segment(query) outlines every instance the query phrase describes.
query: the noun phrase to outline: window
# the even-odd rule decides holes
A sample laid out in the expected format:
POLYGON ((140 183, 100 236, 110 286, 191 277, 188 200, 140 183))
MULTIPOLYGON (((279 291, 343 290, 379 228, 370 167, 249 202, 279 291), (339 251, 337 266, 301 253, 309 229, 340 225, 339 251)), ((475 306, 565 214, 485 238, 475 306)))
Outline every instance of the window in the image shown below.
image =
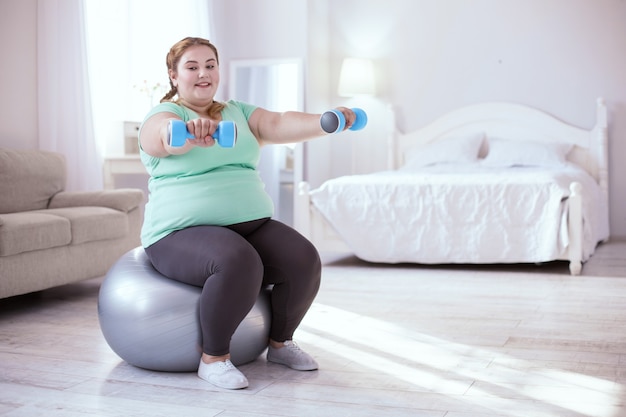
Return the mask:
POLYGON ((99 151, 105 156, 123 153, 123 121, 141 121, 152 105, 156 104, 169 88, 165 59, 168 50, 174 43, 187 36, 197 36, 210 39, 209 26, 210 16, 208 0, 182 0, 174 2, 165 0, 85 0, 85 26, 87 37, 88 63, 95 133, 99 151))

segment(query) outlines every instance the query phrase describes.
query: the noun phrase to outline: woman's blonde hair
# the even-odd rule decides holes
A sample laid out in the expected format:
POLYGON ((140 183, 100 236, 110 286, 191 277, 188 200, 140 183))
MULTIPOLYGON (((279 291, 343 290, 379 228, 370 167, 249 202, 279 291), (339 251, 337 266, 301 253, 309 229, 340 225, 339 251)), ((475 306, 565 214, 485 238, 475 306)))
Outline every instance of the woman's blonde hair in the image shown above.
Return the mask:
MULTIPOLYGON (((166 63, 169 75, 169 69, 176 73, 177 69, 177 66, 182 56, 189 47, 197 45, 202 45, 207 46, 212 49, 215 54, 218 65, 219 65, 219 58, 217 48, 208 40, 196 37, 186 37, 172 46, 169 51, 166 57, 166 63)), ((225 106, 222 102, 213 101, 208 107, 208 113, 211 118, 216 118, 225 106)), ((175 87, 170 78, 170 89, 160 101, 161 102, 178 102, 180 99, 172 100, 178 93, 177 88, 175 87)))

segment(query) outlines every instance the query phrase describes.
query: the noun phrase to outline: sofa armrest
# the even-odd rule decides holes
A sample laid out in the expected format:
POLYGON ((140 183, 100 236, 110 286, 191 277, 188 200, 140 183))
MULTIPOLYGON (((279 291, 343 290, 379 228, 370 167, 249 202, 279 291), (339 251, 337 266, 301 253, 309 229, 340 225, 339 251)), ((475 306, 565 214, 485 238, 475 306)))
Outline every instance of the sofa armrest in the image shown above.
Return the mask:
POLYGON ((86 206, 107 207, 121 211, 128 212, 138 207, 145 197, 143 191, 139 189, 124 188, 111 190, 95 191, 70 192, 62 191, 54 195, 51 199, 48 208, 52 209, 56 208, 75 207, 86 206))

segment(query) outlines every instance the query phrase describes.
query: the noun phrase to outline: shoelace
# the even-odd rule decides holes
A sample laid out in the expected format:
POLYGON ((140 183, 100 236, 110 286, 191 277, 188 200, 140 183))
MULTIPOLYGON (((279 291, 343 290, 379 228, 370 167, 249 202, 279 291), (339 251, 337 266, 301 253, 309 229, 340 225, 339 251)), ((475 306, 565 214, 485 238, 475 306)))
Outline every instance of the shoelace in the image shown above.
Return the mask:
POLYGON ((287 344, 285 344, 285 347, 290 351, 297 355, 299 355, 304 352, 300 349, 300 348, 296 343, 292 341, 291 343, 287 344))
POLYGON ((236 369, 234 365, 233 365, 231 361, 228 360, 223 362, 218 362, 219 364, 220 369, 222 372, 226 372, 233 369, 236 369))

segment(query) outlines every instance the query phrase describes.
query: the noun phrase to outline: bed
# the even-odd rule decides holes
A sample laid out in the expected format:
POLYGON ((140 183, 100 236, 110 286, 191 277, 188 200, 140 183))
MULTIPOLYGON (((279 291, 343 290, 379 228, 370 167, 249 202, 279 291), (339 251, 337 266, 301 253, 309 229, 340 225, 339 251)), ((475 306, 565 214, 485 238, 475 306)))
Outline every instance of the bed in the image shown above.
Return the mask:
POLYGON ((545 112, 519 104, 498 102, 475 104, 452 111, 417 131, 406 134, 396 133, 389 141, 388 170, 368 174, 348 175, 328 180, 314 190, 305 181, 299 184, 294 203, 294 226, 322 251, 350 251, 362 260, 379 263, 476 264, 541 263, 560 260, 569 261, 570 274, 581 274, 583 264, 594 252, 599 243, 609 239, 608 192, 607 109, 601 98, 596 102, 596 124, 588 130, 565 123, 545 112))

